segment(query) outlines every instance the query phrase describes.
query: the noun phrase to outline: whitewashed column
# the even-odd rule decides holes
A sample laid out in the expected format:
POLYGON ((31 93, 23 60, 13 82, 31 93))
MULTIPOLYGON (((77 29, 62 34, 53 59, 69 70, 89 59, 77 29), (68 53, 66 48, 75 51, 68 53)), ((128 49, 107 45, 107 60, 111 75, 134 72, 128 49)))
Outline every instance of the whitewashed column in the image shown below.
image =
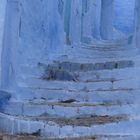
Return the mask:
POLYGON ((136 47, 138 47, 140 50, 140 0, 136 0, 135 3, 135 42, 134 40, 136 47))
POLYGON ((83 0, 82 9, 83 16, 82 17, 82 41, 88 43, 89 43, 94 39, 92 38, 99 39, 100 37, 100 16, 101 4, 101 0, 83 0))
POLYGON ((64 28, 63 21, 59 13, 58 7, 59 1, 57 0, 48 0, 46 4, 46 10, 47 18, 46 22, 48 22, 47 24, 48 28, 47 37, 48 37, 48 41, 45 43, 49 43, 49 47, 51 52, 54 53, 54 52, 57 53, 61 52, 62 49, 63 51, 64 39, 64 28))
POLYGON ((71 13, 71 5, 72 7, 71 3, 72 4, 71 0, 64 0, 64 26, 65 36, 66 44, 70 45, 71 44, 70 37, 70 27, 71 13))
POLYGON ((22 25, 22 31, 21 36, 22 34, 21 40, 22 52, 24 51, 23 57, 27 60, 27 58, 34 61, 42 61, 45 59, 57 56, 62 54, 59 53, 63 53, 64 39, 64 30, 62 12, 63 12, 62 1, 58 0, 43 0, 45 1, 37 0, 21 0, 22 4, 22 13, 21 17, 22 25))
POLYGON ((112 39, 113 33, 113 25, 114 9, 114 0, 102 0, 101 7, 101 35, 102 39, 109 40, 107 39, 112 39))
POLYGON ((93 6, 92 3, 92 1, 88 0, 83 0, 82 5, 82 42, 89 43, 91 42, 92 38, 92 34, 93 22, 95 18, 96 17, 93 17, 94 10, 92 6, 93 6))
POLYGON ((82 28, 82 24, 81 26, 82 20, 81 22, 82 18, 82 0, 71 0, 71 11, 70 26, 70 40, 72 44, 79 44, 81 41, 82 30, 81 30, 82 28))
MULTIPOLYGON (((1 0, 0 9, 0 48, 1 50, 2 45, 3 35, 5 20, 5 19, 6 5, 7 1, 5 0, 1 0)), ((0 51, 0 52, 1 52, 2 51, 0 51)))
POLYGON ((8 0, 7 3, 6 16, 5 23, 4 38, 2 52, 2 59, 1 82, 1 88, 6 89, 11 87, 16 86, 16 77, 17 59, 17 50, 18 46, 19 28, 19 18, 20 13, 19 6, 19 0, 8 0))
POLYGON ((100 19, 101 13, 101 0, 93 0, 92 2, 92 6, 94 10, 93 14, 92 12, 92 17, 94 17, 93 26, 93 30, 92 34, 93 38, 98 39, 102 38, 101 37, 100 35, 100 31, 101 17, 100 19))
MULTIPOLYGON (((0 9, 0 63, 1 61, 1 54, 3 42, 4 29, 5 21, 5 19, 6 7, 7 1, 5 0, 1 0, 0 9)), ((1 73, 1 62, 0 64, 0 73, 1 73)), ((1 74, 0 74, 0 78, 1 78, 1 74)), ((0 82, 1 84, 1 80, 0 82)))

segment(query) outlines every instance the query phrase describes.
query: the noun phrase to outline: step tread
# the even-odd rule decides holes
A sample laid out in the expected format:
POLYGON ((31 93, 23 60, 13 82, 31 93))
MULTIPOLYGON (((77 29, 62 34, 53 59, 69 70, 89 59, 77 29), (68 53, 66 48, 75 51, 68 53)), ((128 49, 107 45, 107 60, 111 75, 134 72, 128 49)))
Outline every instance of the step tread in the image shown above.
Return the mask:
POLYGON ((11 134, 22 134, 26 135, 33 134, 37 133, 40 137, 40 135, 49 137, 53 138, 64 138, 69 136, 71 137, 78 136, 76 137, 82 136, 80 137, 91 136, 106 136, 118 136, 116 135, 123 136, 128 136, 133 135, 138 136, 139 134, 139 129, 140 119, 134 119, 128 118, 124 116, 113 116, 115 117, 108 116, 96 117, 92 120, 93 119, 86 120, 89 122, 87 123, 92 122, 93 123, 88 125, 90 126, 87 126, 87 124, 84 125, 85 122, 81 121, 82 120, 77 121, 77 124, 73 126, 70 125, 74 123, 74 120, 70 121, 61 120, 60 122, 55 119, 55 120, 42 121, 36 120, 30 121, 30 119, 29 118, 14 116, 7 115, 2 113, 0 113, 0 118, 1 124, 5 127, 0 127, 1 130, 4 129, 11 134), (7 121, 9 125, 10 123, 10 128, 7 124, 7 121), (61 122, 60 126, 58 123, 60 123, 61 122), (65 122, 64 124, 63 126, 63 122, 65 122), (83 123, 83 125, 80 124, 83 123))
MULTIPOLYGON (((121 80, 131 78, 135 78, 137 76, 140 69, 140 67, 130 67, 119 69, 112 69, 112 66, 108 66, 110 67, 110 69, 96 70, 78 71, 58 70, 60 69, 56 70, 53 71, 55 75, 57 73, 56 77, 57 76, 62 77, 62 72, 66 74, 66 73, 71 76, 73 76, 75 82, 76 80, 77 82, 81 80, 86 81, 86 79, 90 81, 91 78, 93 82, 100 81, 110 80, 113 79, 117 81, 117 80, 121 80), (135 75, 133 74, 132 76, 132 73, 135 73, 135 75), (126 72, 127 70, 127 74, 126 72)), ((47 73, 50 71, 45 71, 48 69, 44 68, 40 68, 42 69, 35 67, 23 67, 25 68, 20 69, 22 68, 19 69, 19 73, 17 73, 17 79, 26 78, 30 77, 33 78, 40 79, 46 76, 47 77, 48 77, 50 73, 47 73)), ((90 67, 86 67, 89 69, 90 69, 90 67)), ((57 77, 56 80, 58 79, 59 80, 57 77)), ((66 81, 65 78, 64 80, 66 81)), ((62 79, 61 80, 62 82, 62 79)))
MULTIPOLYGON (((135 62, 140 61, 140 55, 138 54, 134 56, 130 55, 132 56, 119 57, 115 57, 115 55, 113 59, 113 57, 110 58, 101 56, 95 59, 96 58, 81 57, 76 55, 78 54, 75 54, 75 56, 73 52, 73 56, 66 55, 62 55, 58 57, 59 58, 52 60, 54 59, 48 59, 42 60, 39 62, 46 64, 52 63, 56 61, 56 62, 60 61, 58 62, 63 62, 67 61, 73 63, 94 63, 92 64, 97 63, 103 63, 108 62, 119 61, 123 61, 130 60, 135 62)), ((26 64, 19 64, 22 66, 30 66, 28 67, 32 66, 36 66, 38 64, 31 64, 33 65, 29 64, 25 63, 26 64)))
POLYGON ((60 101, 49 101, 41 100, 37 99, 39 100, 29 101, 9 101, 9 105, 13 105, 11 104, 16 105, 16 104, 19 105, 17 104, 26 105, 30 105, 28 106, 32 105, 30 106, 34 105, 33 106, 35 105, 36 107, 39 106, 46 106, 44 105, 49 106, 53 106, 68 107, 77 107, 75 108, 80 107, 90 107, 103 106, 107 107, 112 106, 129 105, 133 105, 135 103, 127 103, 115 102, 117 103, 113 102, 107 102, 99 103, 81 102, 77 102, 74 100, 73 99, 62 101, 58 102, 60 101))
POLYGON ((45 89, 51 89, 58 90, 62 89, 72 91, 79 91, 77 92, 84 91, 99 91, 104 90, 102 91, 109 90, 114 90, 123 89, 121 90, 130 89, 139 89, 140 87, 140 82, 139 77, 137 77, 135 78, 125 79, 117 81, 105 81, 87 82, 83 82, 67 81, 49 80, 42 79, 28 78, 20 79, 18 83, 18 86, 22 88, 28 88, 45 89))
POLYGON ((4 140, 47 140, 45 139, 50 140, 139 140, 140 138, 140 136, 138 135, 127 135, 123 134, 117 135, 118 134, 114 135, 116 134, 112 135, 97 135, 80 137, 81 136, 74 137, 70 137, 70 136, 63 138, 50 138, 46 137, 48 138, 41 136, 25 135, 10 135, 2 134, 2 136, 0 136, 1 139, 4 140))
POLYGON ((41 103, 37 102, 38 103, 34 102, 12 102, 8 104, 2 107, 4 108, 0 111, 6 113, 13 115, 12 114, 16 115, 33 116, 39 116, 45 113, 45 114, 63 117, 69 118, 70 117, 85 115, 118 115, 123 114, 132 116, 136 116, 140 114, 140 109, 139 111, 140 103, 111 103, 94 104, 76 103, 68 103, 48 102, 50 103, 44 102, 41 103))
POLYGON ((10 115, 2 113, 0 113, 0 115, 5 115, 5 117, 9 117, 9 118, 11 117, 13 119, 19 119, 27 121, 37 121, 46 122, 50 123, 48 122, 53 122, 58 125, 62 127, 63 126, 67 126, 65 125, 70 126, 68 125, 75 126, 85 126, 89 127, 93 125, 99 125, 109 123, 115 123, 123 121, 128 121, 129 119, 130 118, 126 115, 122 115, 110 116, 107 115, 103 116, 96 116, 98 115, 94 116, 95 115, 81 116, 68 118, 53 116, 48 116, 47 114, 43 114, 40 116, 34 117, 30 116, 26 117, 28 116, 18 116, 10 115))
MULTIPOLYGON (((138 73, 140 70, 140 68, 138 67, 128 67, 130 68, 116 69, 108 69, 107 71, 107 69, 91 71, 78 71, 70 72, 68 73, 75 76, 80 79, 77 79, 77 81, 80 81, 82 78, 93 79, 93 81, 102 80, 109 80, 113 79, 115 80, 119 80, 127 78, 132 78, 138 76, 136 75, 132 75, 132 73, 134 73, 138 74, 138 73), (126 72, 127 70, 127 74, 126 72)), ((26 77, 37 78, 35 79, 40 78, 44 75, 45 75, 45 67, 43 70, 43 68, 41 69, 36 67, 30 68, 31 67, 26 67, 25 69, 25 67, 20 70, 19 69, 19 74, 17 74, 17 78, 24 78, 26 77)))
POLYGON ((16 92, 12 92, 12 99, 15 100, 32 101, 36 101, 40 100, 45 101, 55 101, 57 102, 71 100, 75 100, 75 102, 79 102, 94 103, 115 103, 121 103, 119 104, 128 103, 140 103, 139 99, 140 95, 140 90, 121 90, 95 91, 80 91, 80 92, 64 90, 60 90, 38 89, 34 89, 22 88, 16 92))

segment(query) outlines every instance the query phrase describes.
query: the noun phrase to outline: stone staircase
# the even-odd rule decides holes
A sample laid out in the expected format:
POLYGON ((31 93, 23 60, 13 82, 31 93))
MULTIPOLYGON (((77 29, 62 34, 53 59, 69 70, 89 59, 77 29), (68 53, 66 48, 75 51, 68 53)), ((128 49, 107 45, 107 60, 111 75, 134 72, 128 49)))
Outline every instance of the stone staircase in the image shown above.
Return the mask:
MULTIPOLYGON (((106 140, 138 140, 140 137, 140 108, 140 78, 139 74, 140 68, 140 57, 137 53, 136 49, 126 49, 121 46, 122 50, 115 47, 111 49, 103 47, 96 48, 89 46, 84 46, 77 49, 74 55, 74 48, 69 49, 65 56, 62 56, 55 60, 51 60, 37 61, 37 63, 31 65, 25 64, 21 64, 19 70, 19 74, 17 75, 18 87, 17 91, 11 91, 12 97, 7 104, 3 105, 0 115, 0 130, 7 134, 20 135, 18 139, 22 139, 22 135, 34 140, 34 136, 39 139, 43 139, 43 137, 47 137, 49 139, 80 139, 106 140), (104 54, 100 58, 99 54, 104 54), (113 52, 114 56, 111 56, 113 52)), ((9 136, 4 136, 8 138, 9 136)))

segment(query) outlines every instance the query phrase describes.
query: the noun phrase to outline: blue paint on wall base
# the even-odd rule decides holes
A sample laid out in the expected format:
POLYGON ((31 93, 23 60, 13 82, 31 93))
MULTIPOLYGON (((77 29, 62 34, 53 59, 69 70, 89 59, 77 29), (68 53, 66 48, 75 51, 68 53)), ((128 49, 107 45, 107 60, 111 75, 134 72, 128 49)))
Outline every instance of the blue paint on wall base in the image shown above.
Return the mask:
POLYGON ((11 97, 10 93, 4 91, 0 91, 0 110, 2 110, 4 104, 6 104, 11 97))

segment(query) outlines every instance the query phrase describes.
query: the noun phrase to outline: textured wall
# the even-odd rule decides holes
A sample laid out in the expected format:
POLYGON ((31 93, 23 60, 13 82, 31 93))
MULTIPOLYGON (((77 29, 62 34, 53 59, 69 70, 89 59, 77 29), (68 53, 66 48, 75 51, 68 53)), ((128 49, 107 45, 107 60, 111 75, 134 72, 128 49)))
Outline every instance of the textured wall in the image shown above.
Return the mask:
MULTIPOLYGON (((3 40, 4 22, 5 21, 5 11, 6 11, 6 0, 2 0, 0 1, 0 61, 1 61, 2 41, 3 40)), ((0 66, 0 71, 1 71, 1 66, 0 66)), ((1 74, 0 74, 0 77, 1 77, 1 74)), ((0 72, 1 73, 1 72, 0 72)), ((1 82, 1 81, 0 81, 1 82)))
MULTIPOLYGON (((24 135, 44 136, 59 139, 57 138, 80 137, 86 137, 99 135, 99 139, 92 137, 92 139, 112 140, 134 140, 139 139, 140 121, 140 77, 139 73, 140 69, 140 56, 136 56, 137 52, 136 48, 130 46, 130 48, 125 45, 127 40, 103 41, 98 41, 96 45, 91 43, 66 46, 63 42, 63 8, 61 5, 58 12, 57 0, 8 0, 4 34, 4 41, 2 57, 2 88, 11 93, 11 99, 0 108, 0 133, 24 135), (63 55, 59 54, 63 47, 63 44, 67 51, 63 55)), ((86 36, 90 36, 91 27, 90 20, 95 19, 95 23, 91 21, 96 28, 98 27, 96 21, 100 17, 98 12, 90 17, 92 10, 86 1, 82 0, 68 0, 74 3, 71 15, 73 15, 71 26, 74 26, 73 30, 70 30, 74 39, 80 34, 86 36), (83 24, 79 28, 78 24, 83 24)), ((106 18, 111 22, 108 12, 112 12, 112 7, 109 2, 114 0, 103 0, 105 4, 109 4, 109 10, 104 7, 105 14, 105 25, 107 25, 106 18)), ((66 13, 65 23, 69 29, 70 16, 69 8, 66 13)), ((130 17, 127 15, 124 16, 120 7, 117 15, 122 15, 122 21, 124 21, 125 17, 130 17)), ((93 11, 97 7, 99 3, 94 3, 93 11)), ((63 6, 62 0, 58 3, 63 6)), ((66 27, 66 33, 70 32, 66 27)), ((6 99, 0 98, 0 102, 6 99)), ((117 20, 117 24, 121 20, 117 20)), ((82 39, 79 40, 80 44, 82 39)))
POLYGON ((135 0, 115 0, 115 15, 114 24, 116 28, 121 30, 126 33, 130 33, 133 32, 134 22, 134 12, 135 0))
MULTIPOLYGON (((1 46, 2 40, 3 29, 4 23, 5 7, 6 3, 6 1, 5 0, 1 0, 0 5, 0 46, 1 46)), ((1 47, 0 47, 0 48, 1 48, 1 47)))

